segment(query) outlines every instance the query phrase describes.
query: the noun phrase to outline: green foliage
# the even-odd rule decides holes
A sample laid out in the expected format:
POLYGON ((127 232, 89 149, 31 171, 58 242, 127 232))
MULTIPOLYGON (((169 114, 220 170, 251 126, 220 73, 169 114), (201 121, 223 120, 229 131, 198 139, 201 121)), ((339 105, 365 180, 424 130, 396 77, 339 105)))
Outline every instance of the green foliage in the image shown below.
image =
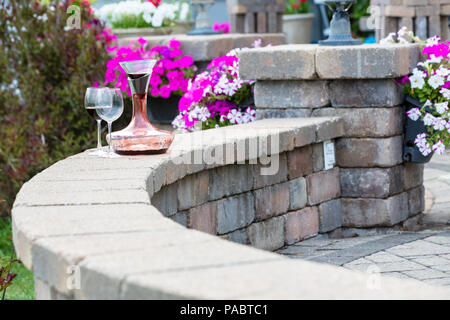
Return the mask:
POLYGON ((308 13, 309 11, 309 3, 305 0, 287 0, 286 3, 285 14, 299 14, 308 13))
MULTIPOLYGON (((6 291, 5 299, 10 300, 25 300, 34 299, 34 285, 32 272, 25 268, 25 266, 19 261, 15 261, 12 265, 10 272, 17 275, 13 280, 6 291)), ((11 233, 11 222, 9 218, 4 220, 0 217, 0 268, 9 266, 12 246, 11 233)))
POLYGON ((359 36, 363 36, 363 32, 360 31, 359 25, 359 21, 361 17, 370 15, 368 11, 368 9, 370 5, 370 0, 358 0, 354 5, 352 9, 351 10, 351 16, 350 14, 352 32, 359 36))
POLYGON ((0 78, 0 164, 0 199, 7 200, 7 205, 0 207, 0 214, 8 213, 17 192, 21 185, 32 176, 56 161, 95 145, 95 121, 89 117, 83 107, 83 100, 85 89, 104 77, 106 57, 104 27, 92 14, 89 5, 83 2, 81 9, 81 29, 67 30, 66 23, 68 17, 66 13, 67 5, 65 1, 51 0, 48 5, 42 5, 38 2, 29 0, 20 0, 10 1, 0 0, 0 78))

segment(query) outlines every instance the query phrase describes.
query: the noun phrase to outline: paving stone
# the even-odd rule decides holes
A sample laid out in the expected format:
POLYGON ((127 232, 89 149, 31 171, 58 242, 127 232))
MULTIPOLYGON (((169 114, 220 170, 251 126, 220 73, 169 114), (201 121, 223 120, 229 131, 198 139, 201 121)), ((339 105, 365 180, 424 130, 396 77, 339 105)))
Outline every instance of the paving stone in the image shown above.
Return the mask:
POLYGON ((392 277, 396 278, 405 279, 412 279, 412 278, 400 272, 384 272, 380 274, 383 276, 392 277))
POLYGON ((221 200, 217 201, 217 224, 217 232, 220 234, 224 234, 246 226, 250 224, 254 219, 255 215, 254 202, 254 198, 251 192, 249 192, 244 194, 236 196, 221 200))
POLYGON ((289 178, 291 179, 300 177, 305 176, 313 172, 312 149, 311 145, 303 147, 294 149, 294 150, 287 153, 288 168, 289 178))
POLYGON ((366 265, 372 264, 372 261, 368 260, 364 258, 360 258, 360 259, 355 260, 348 263, 349 264, 344 265, 344 267, 355 265, 365 264, 366 265))
POLYGON ((427 279, 423 281, 426 283, 432 285, 446 286, 450 286, 450 277, 446 278, 434 279, 427 279))
POLYGON ((391 248, 386 250, 389 252, 396 255, 404 257, 417 256, 434 254, 438 254, 437 255, 450 253, 450 247, 447 247, 436 244, 422 240, 419 240, 391 248))
POLYGON ((170 216, 178 212, 177 201, 177 186, 179 186, 175 183, 170 185, 162 187, 159 192, 155 193, 151 199, 151 204, 154 206, 166 216, 170 216))
POLYGON ((390 168, 358 168, 346 169, 344 168, 340 170, 341 192, 343 197, 383 198, 385 198, 391 195, 402 192, 404 183, 403 170, 403 166, 397 166, 390 168))
POLYGON ((408 272, 413 271, 421 271, 426 269, 427 268, 423 266, 407 260, 399 262, 397 262, 372 263, 368 265, 354 265, 352 266, 354 270, 358 270, 363 271, 367 270, 368 267, 372 266, 376 266, 380 271, 381 272, 401 272, 405 274, 409 275, 408 272))
POLYGON ((312 144, 312 156, 313 168, 313 172, 323 171, 324 167, 324 158, 323 143, 312 144))
POLYGON ((260 221, 271 217, 277 215, 287 212, 289 208, 289 204, 290 190, 289 183, 283 183, 259 189, 254 191, 255 205, 255 219, 260 221))
POLYGON ((440 265, 432 266, 432 269, 444 272, 450 273, 450 263, 444 265, 440 265))
MULTIPOLYGON (((398 86, 394 80, 386 79, 381 80, 347 80, 331 81, 329 86, 330 88, 330 98, 332 106, 336 108, 348 107, 357 108, 367 107, 372 108, 377 108, 390 107, 394 107, 400 105, 404 99, 403 90, 398 86), (345 91, 345 95, 341 93, 345 91)), ((360 112, 360 117, 364 118, 366 113, 361 109, 356 109, 360 112)), ((380 127, 383 125, 378 123, 376 119, 371 119, 380 127)), ((346 114, 345 110, 339 109, 339 113, 346 114)), ((381 111, 369 109, 368 110, 376 113, 381 111)), ((385 110, 383 114, 387 114, 385 110)), ((360 129, 360 126, 355 127, 360 129)), ((372 122, 370 128, 373 124, 372 122)))
POLYGON ((215 200, 223 197, 241 193, 251 190, 253 187, 253 169, 251 165, 242 165, 234 164, 213 169, 210 171, 209 182, 209 194, 210 200, 215 200))
POLYGON ((382 251, 383 252, 378 252, 374 254, 367 256, 366 259, 372 262, 378 263, 395 262, 401 262, 407 260, 405 259, 392 254, 382 251))
POLYGON ((386 199, 362 199, 342 198, 342 208, 343 226, 348 227, 359 227, 392 226, 404 220, 408 217, 408 200, 406 192, 390 197, 386 199))
POLYGON ((319 108, 329 104, 328 87, 328 83, 325 81, 257 81, 255 85, 255 104, 257 108, 281 108, 285 109, 290 108, 319 108))
POLYGON ((318 234, 319 227, 319 223, 318 212, 317 207, 308 207, 298 211, 290 212, 282 217, 286 218, 285 219, 285 241, 288 245, 305 239, 310 238, 318 234))
POLYGON ((373 46, 360 45, 358 46, 340 46, 336 47, 318 46, 316 53, 316 71, 319 77, 325 79, 366 79, 389 78, 400 77, 406 75, 410 72, 410 45, 386 45, 378 44, 373 46))
POLYGON ((331 170, 314 173, 306 177, 308 194, 308 204, 315 205, 328 200, 334 199, 340 197, 341 192, 340 187, 339 168, 336 167, 331 170))
POLYGON ((249 244, 249 242, 246 230, 244 229, 240 229, 225 235, 223 237, 228 240, 234 242, 242 244, 249 244))
POLYGON ((307 200, 307 194, 306 179, 302 177, 289 181, 289 196, 290 200, 289 205, 289 210, 295 210, 300 209, 306 206, 307 200))
POLYGON ((448 277, 448 274, 435 270, 427 268, 428 269, 420 270, 403 271, 403 273, 409 276, 419 280, 434 279, 443 278, 448 277))
POLYGON ((276 217, 257 223, 251 224, 247 229, 248 238, 251 245, 257 248, 272 251, 282 247, 284 244, 284 217, 276 217))
POLYGON ((217 202, 209 202, 194 208, 190 209, 188 213, 188 227, 197 230, 212 234, 214 235, 217 234, 217 202))
POLYGON ((391 167, 399 164, 403 162, 402 157, 403 140, 401 135, 388 138, 373 139, 371 138, 346 138, 338 139, 336 145, 336 156, 338 166, 343 167, 357 168, 360 167, 391 167))
POLYGON ((283 182, 287 180, 288 173, 287 164, 287 157, 285 153, 279 155, 279 161, 278 165, 279 165, 277 172, 274 174, 269 174, 263 175, 261 171, 262 165, 258 164, 259 165, 253 165, 254 188, 256 189, 276 184, 283 182))
POLYGON ((341 227, 342 225, 342 207, 340 199, 336 199, 319 204, 319 233, 323 233, 331 231, 341 227))
POLYGON ((428 256, 424 256, 417 258, 410 259, 413 261, 429 267, 439 266, 444 265, 450 265, 450 260, 442 257, 443 256, 430 255, 428 256))
POLYGON ((344 122, 344 127, 345 137, 361 137, 365 138, 382 137, 388 137, 404 133, 403 132, 403 127, 404 109, 401 107, 397 107, 393 108, 323 108, 314 110, 312 116, 338 116, 342 118, 344 122))
POLYGON ((252 80, 279 80, 310 79, 315 77, 315 53, 317 46, 313 45, 282 45, 282 46, 259 48, 258 49, 244 50, 239 53, 240 68, 239 72, 242 79, 252 80))
POLYGON ((437 244, 446 246, 450 245, 450 236, 440 233, 440 234, 433 236, 425 238, 424 241, 431 242, 437 244))
POLYGON ((202 172, 188 176, 178 182, 178 208, 181 210, 189 209, 196 206, 201 204, 207 202, 209 198, 209 175, 207 170, 202 172))

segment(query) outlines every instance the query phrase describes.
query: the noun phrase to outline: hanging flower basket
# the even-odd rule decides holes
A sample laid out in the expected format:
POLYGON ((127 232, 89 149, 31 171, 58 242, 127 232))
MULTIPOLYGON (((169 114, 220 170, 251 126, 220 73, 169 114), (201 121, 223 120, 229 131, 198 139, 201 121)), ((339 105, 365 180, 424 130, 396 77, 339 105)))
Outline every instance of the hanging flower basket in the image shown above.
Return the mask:
MULTIPOLYGON (((417 163, 425 163, 429 162, 433 155, 433 152, 432 152, 426 156, 423 155, 419 148, 415 143, 416 137, 422 135, 426 135, 428 132, 427 128, 422 120, 418 119, 415 121, 410 118, 411 117, 406 117, 405 130, 404 144, 403 151, 403 160, 405 161, 417 163)), ((409 96, 406 96, 406 101, 410 104, 407 108, 407 113, 411 113, 412 109, 416 108, 420 109, 425 105, 418 100, 409 96)), ((430 111, 428 108, 427 110, 429 113, 430 111)))

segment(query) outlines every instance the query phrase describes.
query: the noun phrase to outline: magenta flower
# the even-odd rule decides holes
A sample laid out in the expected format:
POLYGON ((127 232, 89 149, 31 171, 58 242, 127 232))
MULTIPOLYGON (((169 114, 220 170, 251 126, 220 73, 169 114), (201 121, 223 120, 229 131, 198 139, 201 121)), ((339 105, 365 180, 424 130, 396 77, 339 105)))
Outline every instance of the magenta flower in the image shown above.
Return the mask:
POLYGON ((117 88, 119 88, 130 96, 131 94, 126 73, 121 67, 119 63, 123 61, 129 61, 147 59, 154 59, 158 60, 153 70, 152 76, 149 82, 149 92, 151 96, 167 98, 172 94, 183 94, 187 89, 189 79, 193 74, 195 70, 193 63, 193 58, 189 56, 183 56, 179 41, 172 39, 168 46, 156 46, 147 51, 145 48, 148 44, 147 40, 141 38, 132 41, 126 46, 118 46, 108 49, 115 56, 106 63, 107 69, 105 73, 105 79, 104 84, 112 83, 117 88))

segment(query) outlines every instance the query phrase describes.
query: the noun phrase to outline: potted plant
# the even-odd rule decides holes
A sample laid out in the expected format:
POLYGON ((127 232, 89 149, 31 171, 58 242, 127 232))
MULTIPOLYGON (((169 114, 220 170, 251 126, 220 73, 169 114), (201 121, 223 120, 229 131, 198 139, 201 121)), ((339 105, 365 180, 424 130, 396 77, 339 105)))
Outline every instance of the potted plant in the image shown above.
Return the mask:
POLYGON ((412 75, 404 77, 401 81, 404 85, 406 95, 407 107, 407 118, 405 130, 404 155, 404 160, 413 162, 424 163, 430 160, 434 152, 440 155, 444 154, 445 150, 450 144, 450 115, 448 103, 450 96, 450 77, 449 60, 450 48, 448 42, 440 42, 440 38, 436 36, 427 40, 422 52, 426 59, 422 62, 419 62, 412 75))
POLYGON ((158 60, 153 69, 153 72, 149 82, 148 101, 149 108, 147 110, 150 121, 157 123, 170 124, 178 113, 178 102, 180 98, 187 90, 189 81, 194 75, 196 68, 192 57, 184 55, 179 41, 172 38, 167 46, 156 46, 147 51, 147 41, 141 37, 137 41, 133 41, 127 46, 115 47, 111 50, 115 56, 107 62, 107 70, 105 74, 105 83, 114 83, 115 87, 120 87, 122 91, 126 91, 129 97, 131 93, 126 74, 119 63, 125 61, 129 61, 143 59, 154 59, 158 60))
POLYGON ((114 34, 120 39, 133 37, 137 37, 156 35, 163 35, 179 33, 185 33, 191 29, 193 23, 189 21, 190 15, 190 11, 189 4, 185 1, 170 3, 161 3, 161 0, 137 0, 135 1, 124 1, 117 3, 107 4, 100 8, 96 13, 100 19, 109 23, 113 28, 114 34))
POLYGON ((314 14, 309 12, 309 5, 307 0, 287 0, 285 13, 282 18, 283 19, 282 28, 284 34, 285 32, 287 43, 294 43, 298 44, 305 43, 310 43, 311 37, 312 22, 314 18, 314 14))
MULTIPOLYGON (((239 61, 237 55, 241 49, 234 49, 225 56, 218 57, 212 60, 206 71, 200 74, 190 82, 188 91, 182 96, 179 102, 179 114, 175 119, 172 124, 176 129, 185 132, 215 128, 237 124, 244 124, 255 120, 255 114, 253 98, 253 93, 254 81, 250 80, 242 80, 239 75, 239 61)), ((261 47, 261 40, 256 40, 253 45, 255 47, 261 47)))

